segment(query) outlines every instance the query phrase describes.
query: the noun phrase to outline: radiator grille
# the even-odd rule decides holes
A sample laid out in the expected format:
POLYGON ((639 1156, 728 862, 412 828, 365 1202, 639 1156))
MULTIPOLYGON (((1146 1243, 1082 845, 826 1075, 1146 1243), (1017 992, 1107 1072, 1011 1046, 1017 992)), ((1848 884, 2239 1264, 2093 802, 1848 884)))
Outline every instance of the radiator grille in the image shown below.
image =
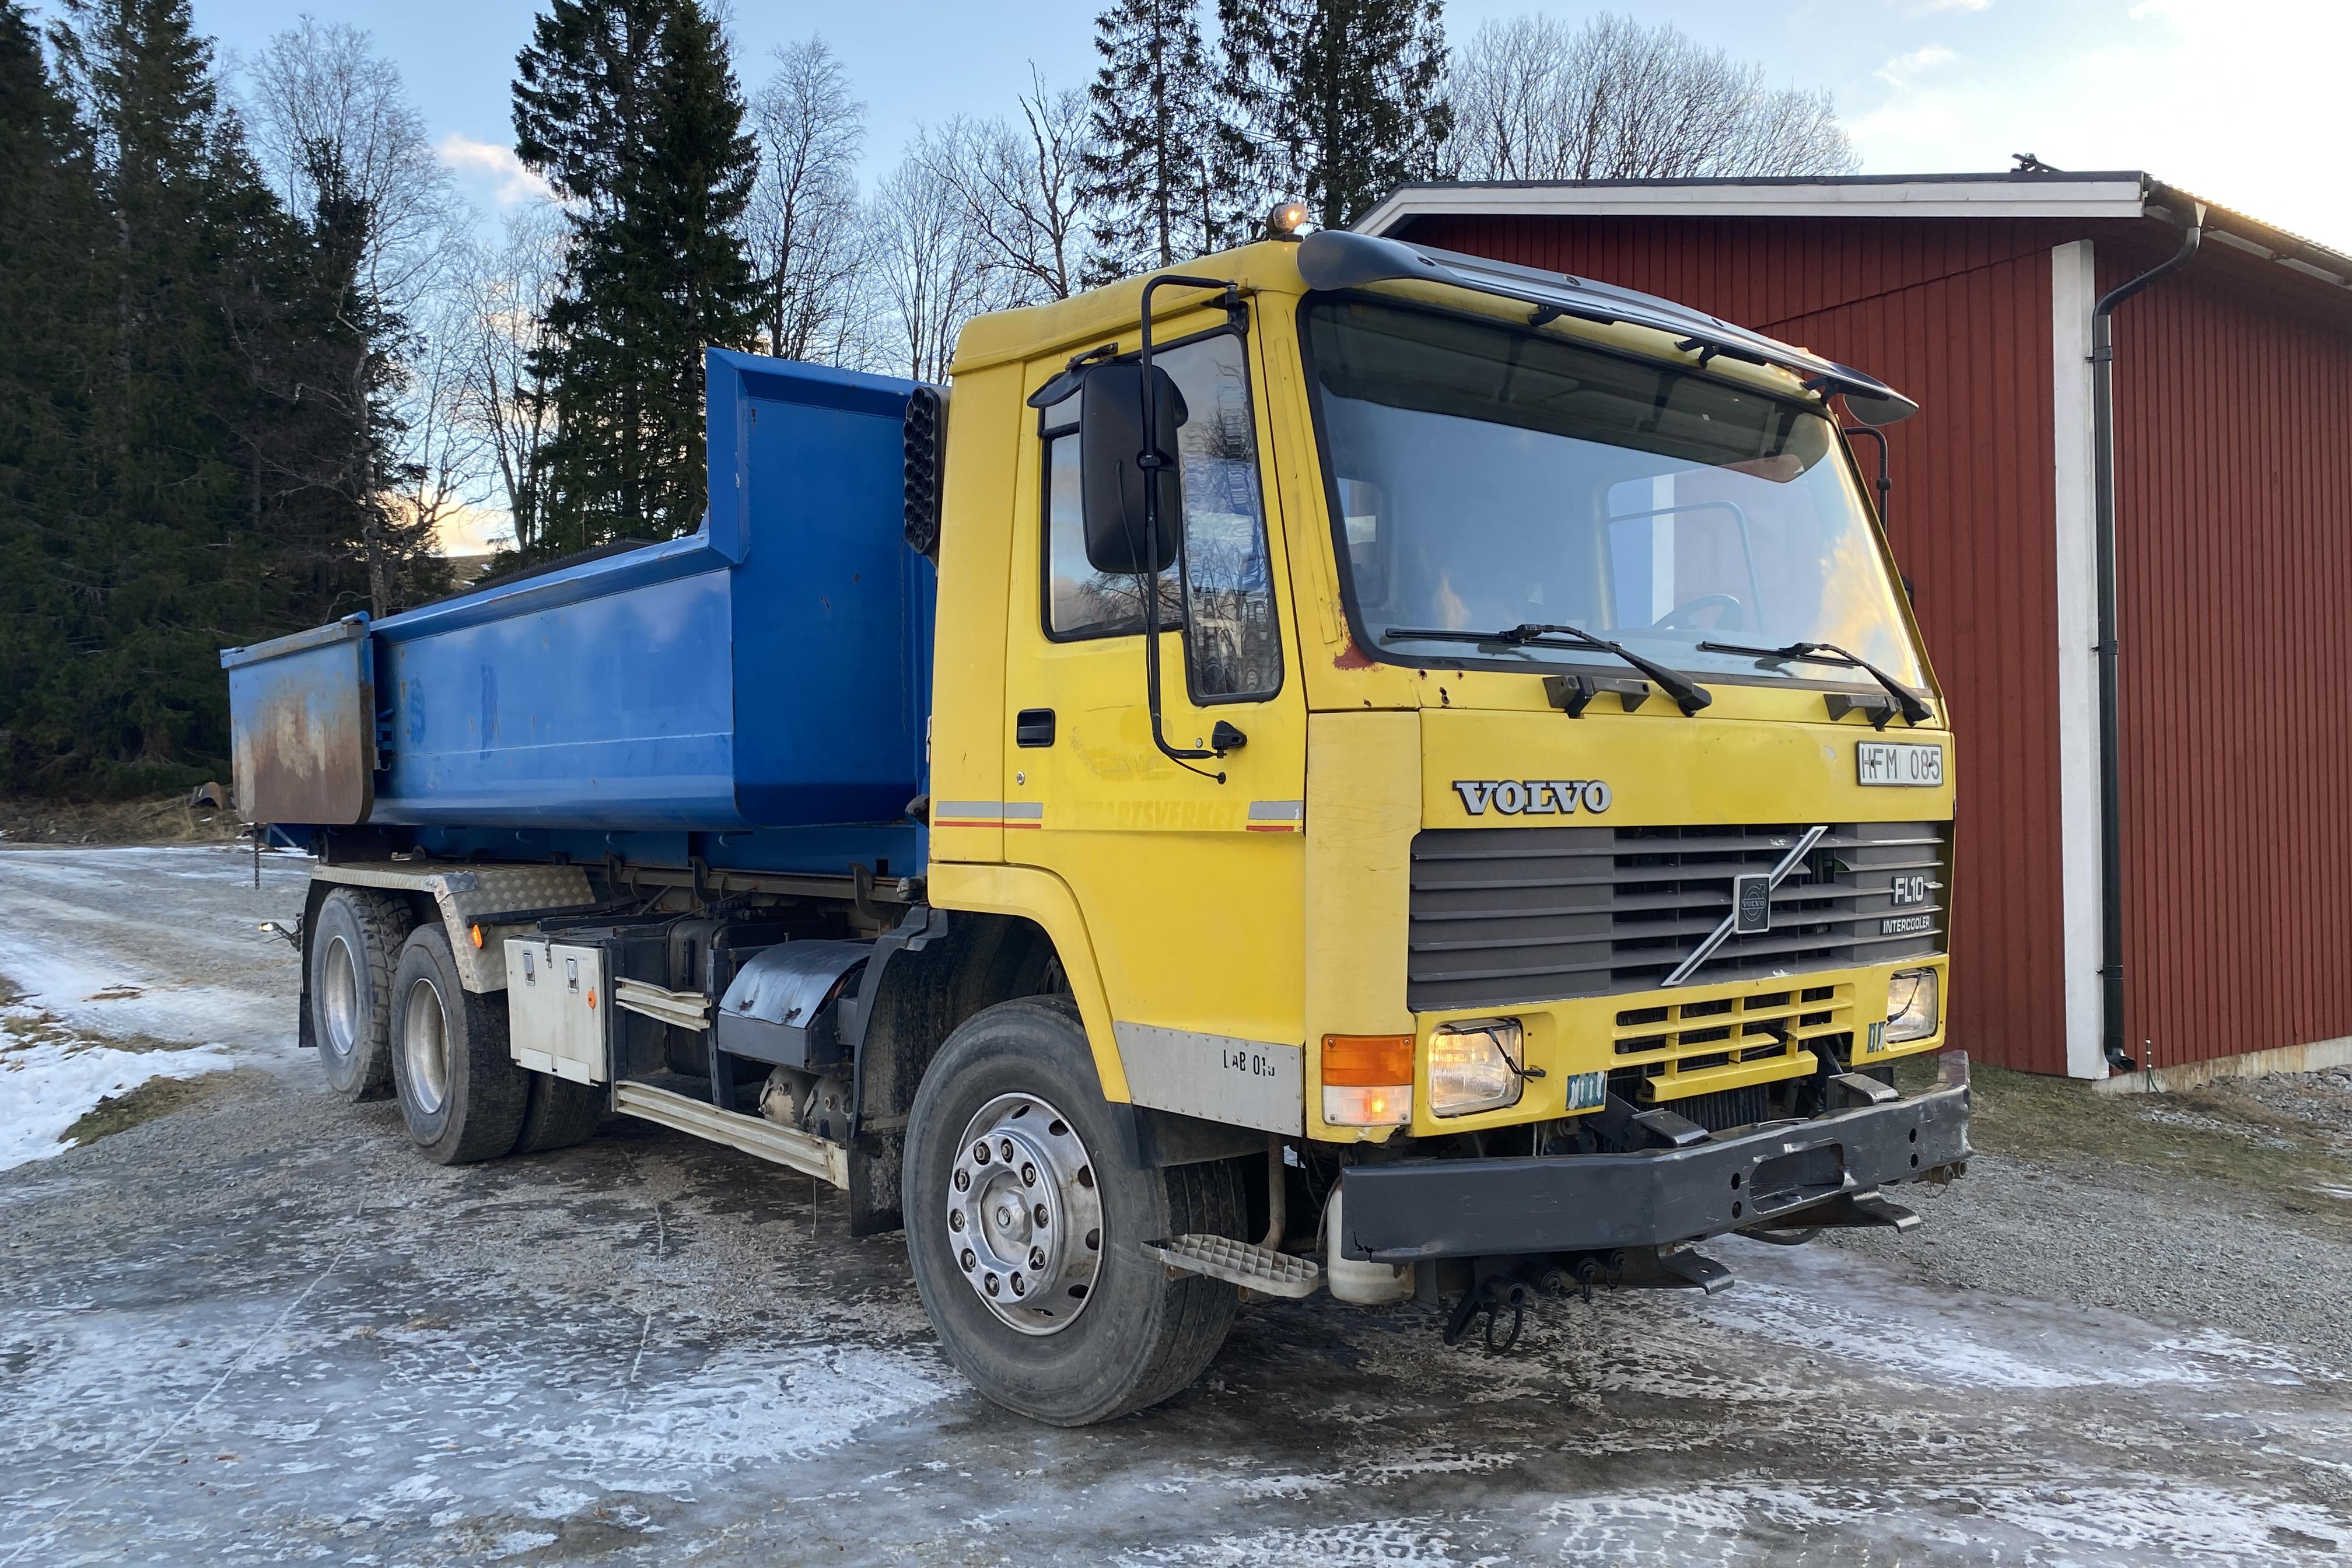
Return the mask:
POLYGON ((1842 1062, 1849 1058, 1853 1030, 1853 986, 1843 983, 1787 991, 1622 1009, 1616 1016, 1611 1079, 1613 1090, 1643 1103, 1662 1103, 1811 1073, 1818 1063, 1815 1047, 1832 1047, 1842 1062))
MULTIPOLYGON (((1408 963, 1408 1005, 1420 1011, 1615 994, 1655 989, 1730 910, 1735 876, 1771 870, 1808 829, 1802 825, 1689 827, 1486 827, 1423 830, 1413 839, 1408 963)), ((1688 980, 1693 985, 1784 975, 1944 952, 1948 823, 1833 824, 1805 860, 1771 893, 1771 930, 1730 939, 1688 980), (1896 889, 1924 878, 1925 900, 1895 904, 1896 889)))

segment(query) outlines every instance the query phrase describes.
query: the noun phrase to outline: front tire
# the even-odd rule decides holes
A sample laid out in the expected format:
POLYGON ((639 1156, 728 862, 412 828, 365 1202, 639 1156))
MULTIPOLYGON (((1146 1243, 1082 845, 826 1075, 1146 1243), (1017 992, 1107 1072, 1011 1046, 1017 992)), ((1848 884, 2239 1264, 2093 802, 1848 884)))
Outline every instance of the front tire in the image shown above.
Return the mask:
POLYGON ((1193 1231, 1234 1236, 1244 1227, 1244 1191, 1231 1162, 1155 1169, 1130 1164, 1113 1110, 1102 1098, 1089 1045, 1074 1003, 1043 996, 997 1005, 974 1016, 950 1036, 927 1070, 909 1118, 901 1195, 910 1260, 922 1302, 950 1359, 987 1399, 1054 1426, 1087 1426, 1156 1404, 1189 1385, 1213 1358, 1229 1331, 1239 1300, 1234 1286, 1196 1275, 1177 1276, 1140 1253, 1142 1244, 1193 1231))
POLYGON ((340 1097, 353 1102, 383 1100, 394 1092, 390 1046, 393 973, 415 919, 403 902, 365 889, 345 887, 330 891, 319 906, 310 944, 308 985, 312 1037, 331 1087, 340 1097))
POLYGON ((394 1087, 411 1136, 428 1159, 443 1164, 467 1163, 504 1155, 516 1147, 529 1097, 528 1075, 510 1059, 503 996, 487 997, 463 990, 446 933, 436 923, 416 928, 404 945, 394 976, 391 1037, 394 1087))

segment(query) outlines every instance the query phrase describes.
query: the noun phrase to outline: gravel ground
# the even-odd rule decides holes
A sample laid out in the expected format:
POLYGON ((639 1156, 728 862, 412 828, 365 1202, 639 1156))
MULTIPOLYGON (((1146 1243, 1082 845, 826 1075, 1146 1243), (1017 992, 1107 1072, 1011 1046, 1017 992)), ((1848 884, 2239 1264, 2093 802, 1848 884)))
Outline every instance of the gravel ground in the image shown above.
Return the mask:
POLYGON ((1339 1563, 2322 1564, 2352 1552, 2352 1176, 2326 1141, 2343 1097, 2326 1083, 2137 1100, 1983 1073, 1977 1163, 1948 1191, 1914 1190, 1926 1227, 1785 1250, 1735 1240, 1709 1247, 1741 1280, 1723 1296, 1633 1292, 1546 1307, 1511 1356, 1444 1348, 1426 1309, 1361 1312, 1323 1300, 1255 1305, 1202 1384, 1159 1409, 1081 1433, 1038 1428, 978 1401, 937 1355, 894 1238, 847 1239, 838 1196, 731 1152, 623 1121, 563 1154, 446 1171, 415 1159, 390 1107, 338 1104, 290 1043, 292 970, 250 927, 299 899, 299 868, 272 867, 256 895, 220 850, 0 852, 0 969, 57 1027, 217 1048, 241 1064, 172 1114, 0 1175, 0 1568, 96 1563, 1339 1563))

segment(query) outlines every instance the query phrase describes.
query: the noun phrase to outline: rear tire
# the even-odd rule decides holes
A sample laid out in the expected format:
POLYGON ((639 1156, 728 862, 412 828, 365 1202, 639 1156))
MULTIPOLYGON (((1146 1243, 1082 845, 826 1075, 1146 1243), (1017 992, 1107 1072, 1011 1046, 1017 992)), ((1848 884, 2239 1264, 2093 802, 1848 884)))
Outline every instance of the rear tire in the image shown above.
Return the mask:
POLYGON ((328 893, 317 911, 310 942, 308 986, 312 1037, 330 1085, 338 1095, 350 1101, 381 1100, 394 1092, 390 1043, 393 973, 415 918, 403 901, 362 889, 343 887, 328 893))
MULTIPOLYGON (((902 1179, 903 1211, 910 1260, 923 1305, 950 1358, 985 1397, 1019 1414, 1065 1427, 1093 1424, 1156 1404, 1189 1385, 1212 1361, 1230 1330, 1239 1299, 1234 1286, 1196 1275, 1177 1276, 1139 1252, 1142 1244, 1193 1231, 1236 1237, 1244 1227, 1244 1186, 1232 1162, 1151 1170, 1129 1163, 1114 1111, 1103 1100, 1085 1028, 1068 998, 1039 997, 1001 1004, 979 1013, 952 1033, 925 1073, 909 1119, 902 1179), (1076 1298, 1066 1274, 1054 1273, 1045 1290, 1084 1303, 1056 1326, 1015 1327, 1006 1295, 985 1296, 979 1282, 1001 1276, 961 1262, 974 1233, 950 1234, 950 1215, 975 1188, 954 1185, 973 1173, 966 1136, 982 1124, 1017 1129, 1023 1105, 1035 1105, 1057 1128, 1055 1149, 1074 1151, 1081 1173, 1067 1193, 1087 1222, 1099 1206, 1092 1279, 1076 1298)), ((1033 1161, 1025 1145, 1012 1162, 995 1163, 1025 1178, 1033 1161)), ((1072 1206, 1045 1191, 1043 1205, 1057 1222, 1072 1206)), ((1022 1234, 1012 1252, 1029 1246, 1030 1223, 1015 1215, 1022 1234)))
POLYGON ((607 1108, 607 1093, 604 1087, 585 1085, 543 1073, 527 1070, 528 1096, 520 1130, 512 1152, 519 1155, 542 1153, 573 1146, 593 1136, 607 1108))
POLYGON ((530 1094, 529 1076, 510 1059, 503 994, 489 998, 463 990, 447 936, 438 924, 416 928, 403 948, 392 985, 391 1051, 396 1093, 412 1138, 429 1159, 443 1164, 466 1163, 504 1155, 515 1148, 530 1094))

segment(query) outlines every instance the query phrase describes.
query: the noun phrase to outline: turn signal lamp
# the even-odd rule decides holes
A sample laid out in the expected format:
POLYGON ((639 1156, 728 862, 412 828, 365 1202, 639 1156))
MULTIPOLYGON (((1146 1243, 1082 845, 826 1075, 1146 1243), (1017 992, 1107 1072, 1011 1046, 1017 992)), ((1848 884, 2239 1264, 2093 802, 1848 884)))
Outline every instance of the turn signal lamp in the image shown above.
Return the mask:
POLYGON ((1889 1045, 1927 1038, 1935 1033, 1939 1024, 1939 989, 1937 973, 1933 968, 1898 972, 1890 978, 1888 1014, 1883 1040, 1889 1045))
POLYGON ((1412 1113, 1414 1037, 1410 1034, 1387 1036, 1326 1035, 1323 1038, 1321 1069, 1324 1121, 1334 1126, 1391 1126, 1408 1123, 1412 1113))
POLYGON ((481 924, 474 923, 469 928, 469 935, 472 945, 478 950, 483 949, 485 945, 485 932, 481 924))
POLYGON ((1483 1019, 1445 1025, 1433 1034, 1429 1048, 1429 1094, 1432 1114, 1440 1117, 1454 1117, 1511 1106, 1521 1099, 1524 1075, 1524 1036, 1517 1019, 1483 1019))

